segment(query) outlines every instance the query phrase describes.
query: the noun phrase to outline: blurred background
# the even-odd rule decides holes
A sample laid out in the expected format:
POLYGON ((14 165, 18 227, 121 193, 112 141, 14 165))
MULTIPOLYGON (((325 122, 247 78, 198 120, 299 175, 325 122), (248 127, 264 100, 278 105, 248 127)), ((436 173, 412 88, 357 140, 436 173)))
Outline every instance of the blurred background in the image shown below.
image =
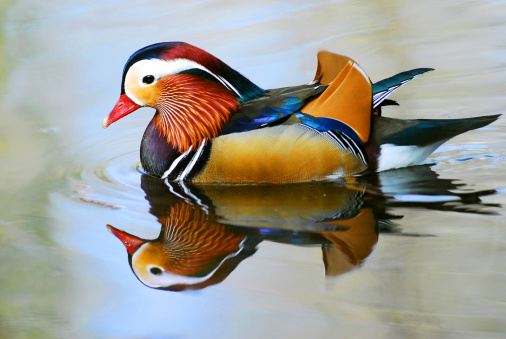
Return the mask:
MULTIPOLYGON (((467 191, 496 190, 482 199, 490 207, 482 213, 463 213, 450 207, 448 211, 397 205, 389 212, 404 217, 397 221, 402 234, 431 236, 401 236, 381 234, 371 256, 352 272, 333 278, 326 277, 320 247, 299 247, 264 241, 256 254, 242 263, 223 283, 197 292, 177 293, 148 289, 131 272, 124 247, 106 228, 107 223, 144 238, 156 238, 161 230, 140 186, 140 173, 136 171, 140 138, 154 111, 145 108, 103 131, 101 123, 119 97, 123 66, 131 54, 143 46, 162 41, 185 41, 210 52, 265 89, 311 82, 316 69, 316 52, 324 49, 353 57, 375 81, 411 68, 430 67, 437 69, 396 92, 392 98, 402 105, 385 110, 387 116, 409 118, 454 118, 503 113, 506 102, 506 3, 502 1, 348 1, 214 1, 150 1, 4 0, 0 2, 0 328, 1 338, 342 338, 472 338, 503 338, 506 332, 506 226, 504 222, 506 197, 505 162, 506 124, 504 118, 487 127, 452 139, 431 157, 436 164, 432 169, 440 179, 457 180, 467 191)), ((398 194, 401 201, 414 199, 410 194, 398 194)))

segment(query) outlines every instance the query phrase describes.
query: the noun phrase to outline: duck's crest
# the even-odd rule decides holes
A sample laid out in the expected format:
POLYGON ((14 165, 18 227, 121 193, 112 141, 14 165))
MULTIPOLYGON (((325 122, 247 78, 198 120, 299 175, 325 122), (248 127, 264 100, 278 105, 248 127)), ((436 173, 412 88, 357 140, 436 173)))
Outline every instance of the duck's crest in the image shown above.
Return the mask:
POLYGON ((125 77, 130 67, 138 61, 152 59, 173 60, 182 59, 192 61, 202 66, 210 72, 226 86, 231 90, 238 94, 238 101, 243 102, 255 98, 267 92, 258 86, 223 62, 211 54, 195 46, 182 42, 162 42, 145 47, 132 54, 124 67, 122 83, 122 94, 124 94, 125 77))

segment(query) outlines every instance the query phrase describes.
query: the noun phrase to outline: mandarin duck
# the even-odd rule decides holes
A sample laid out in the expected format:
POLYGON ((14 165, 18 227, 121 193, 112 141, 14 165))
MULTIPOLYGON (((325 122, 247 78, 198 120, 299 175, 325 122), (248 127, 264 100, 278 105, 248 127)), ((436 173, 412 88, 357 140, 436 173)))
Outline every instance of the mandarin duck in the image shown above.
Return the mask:
POLYGON ((381 117, 382 106, 397 103, 386 98, 394 91, 411 80, 433 70, 429 68, 414 69, 374 83, 354 60, 348 57, 324 51, 318 54, 318 66, 314 80, 306 85, 268 90, 264 90, 208 52, 183 42, 164 42, 144 47, 133 54, 124 67, 120 97, 112 112, 102 121, 105 127, 143 106, 155 108, 156 112, 144 133, 140 149, 141 164, 145 173, 172 181, 191 181, 197 183, 290 183, 329 179, 357 174, 366 171, 380 171, 420 164, 439 146, 458 134, 487 125, 497 119, 499 115, 459 119, 435 120, 405 120, 381 117))

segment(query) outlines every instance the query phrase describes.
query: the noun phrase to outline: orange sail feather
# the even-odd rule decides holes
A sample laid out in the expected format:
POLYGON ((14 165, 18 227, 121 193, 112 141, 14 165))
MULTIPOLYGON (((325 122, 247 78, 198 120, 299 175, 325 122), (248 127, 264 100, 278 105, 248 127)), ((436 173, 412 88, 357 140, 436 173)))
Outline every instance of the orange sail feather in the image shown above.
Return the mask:
POLYGON ((328 87, 323 94, 303 107, 302 112, 317 117, 321 117, 332 118, 343 122, 350 126, 358 135, 362 141, 366 142, 369 138, 371 121, 372 101, 372 89, 370 80, 360 66, 351 59, 344 56, 324 51, 318 54, 318 65, 316 77, 321 79, 322 84, 328 84, 328 87))

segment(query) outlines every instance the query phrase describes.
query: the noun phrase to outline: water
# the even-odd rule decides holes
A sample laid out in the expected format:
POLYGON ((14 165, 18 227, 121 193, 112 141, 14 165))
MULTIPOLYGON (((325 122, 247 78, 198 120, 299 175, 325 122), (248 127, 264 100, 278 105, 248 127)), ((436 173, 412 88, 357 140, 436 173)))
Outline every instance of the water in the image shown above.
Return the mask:
POLYGON ((165 186, 147 185, 137 168, 140 137, 153 112, 145 108, 103 131, 100 124, 118 98, 122 68, 131 52, 158 41, 183 40, 210 51, 266 89, 309 82, 314 75, 317 50, 325 49, 353 56, 375 81, 409 68, 432 67, 437 70, 416 80, 394 94, 402 106, 389 108, 387 116, 413 118, 453 118, 502 113, 506 102, 505 31, 506 6, 501 2, 484 1, 454 2, 427 1, 422 3, 395 1, 244 2, 220 1, 167 2, 18 1, 2 3, 1 63, 0 186, 0 338, 131 338, 340 337, 503 338, 506 312, 506 256, 504 154, 506 139, 504 119, 451 140, 432 155, 433 165, 332 182, 284 187, 173 187, 174 194, 165 186), (108 231, 107 224, 143 239, 157 239, 171 209, 182 216, 175 230, 186 230, 203 221, 234 239, 244 239, 249 248, 220 281, 196 291, 174 292, 148 288, 137 279, 130 267, 125 247, 108 231))

